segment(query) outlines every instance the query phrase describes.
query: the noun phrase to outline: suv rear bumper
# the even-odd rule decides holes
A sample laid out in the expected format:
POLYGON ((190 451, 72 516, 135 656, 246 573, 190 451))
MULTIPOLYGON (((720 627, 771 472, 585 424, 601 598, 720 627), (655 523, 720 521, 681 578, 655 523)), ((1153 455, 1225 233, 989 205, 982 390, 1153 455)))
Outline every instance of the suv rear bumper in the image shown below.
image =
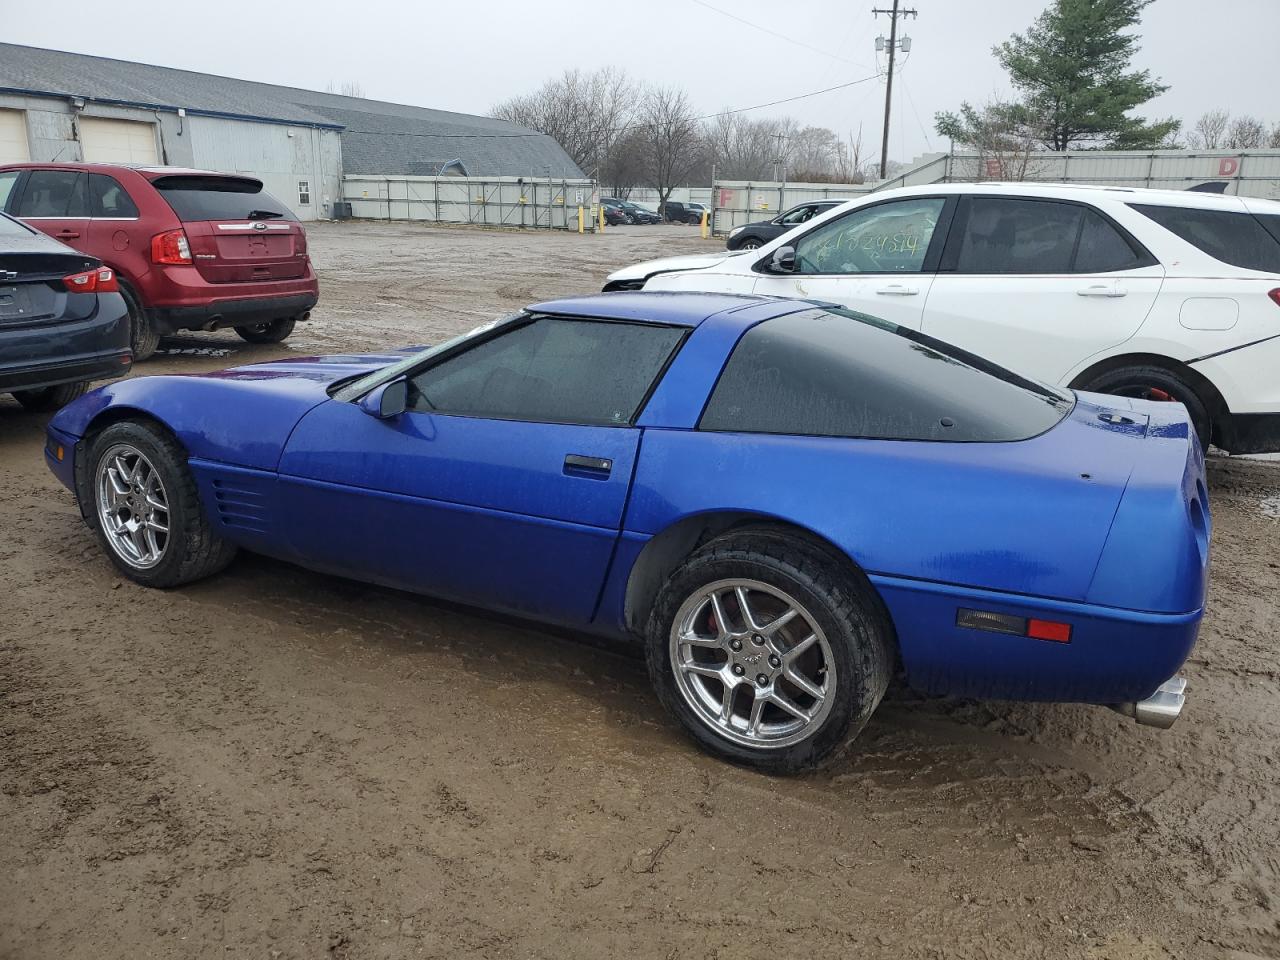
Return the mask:
POLYGON ((149 312, 155 328, 162 336, 183 329, 217 329, 225 327, 244 326, 287 317, 302 319, 318 302, 318 293, 314 291, 283 296, 224 299, 191 306, 153 307, 149 312))

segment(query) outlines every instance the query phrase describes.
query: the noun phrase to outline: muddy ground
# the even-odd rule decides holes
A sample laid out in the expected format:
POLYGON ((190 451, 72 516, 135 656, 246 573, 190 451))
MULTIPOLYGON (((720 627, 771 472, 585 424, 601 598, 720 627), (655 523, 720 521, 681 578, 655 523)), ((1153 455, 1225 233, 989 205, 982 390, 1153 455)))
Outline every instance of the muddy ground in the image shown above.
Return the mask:
MULTIPOLYGON (((1172 731, 1141 728, 1102 708, 929 700, 894 691, 840 767, 800 779, 769 779, 701 756, 662 715, 635 654, 243 555, 223 575, 177 592, 146 591, 117 576, 40 460, 44 420, 0 401, 0 958, 793 958, 1243 958, 1280 956, 1280 467, 1237 461, 1213 461, 1214 554, 1211 599, 1199 645, 1186 669, 1191 704, 1172 731)), ((600 236, 527 235, 380 224, 335 224, 310 229, 324 296, 312 322, 283 348, 248 347, 229 332, 182 337, 135 373, 196 371, 284 354, 430 342, 544 296, 595 289, 611 265, 704 246, 688 228, 625 228, 600 236)))

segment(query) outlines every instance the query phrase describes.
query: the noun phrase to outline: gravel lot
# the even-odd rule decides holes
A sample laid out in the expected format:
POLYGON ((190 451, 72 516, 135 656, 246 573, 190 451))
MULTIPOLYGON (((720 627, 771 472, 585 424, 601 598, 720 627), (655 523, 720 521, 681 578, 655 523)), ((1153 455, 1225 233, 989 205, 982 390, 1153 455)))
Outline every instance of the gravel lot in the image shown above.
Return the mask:
MULTIPOLYGON (((810 777, 774 781, 701 756, 662 716, 635 654, 244 555, 222 576, 176 592, 147 591, 117 577, 40 459, 44 420, 5 400, 0 403, 0 951, 2 958, 719 958, 1242 958, 1280 956, 1280 467, 1253 462, 1213 460, 1214 556, 1210 607, 1187 673, 1191 704, 1172 731, 1143 729, 1102 708, 929 700, 894 691, 841 766, 810 777)), ((544 297, 597 289, 606 270, 640 258, 714 247, 689 227, 616 228, 597 238, 351 222, 310 228, 323 296, 312 322, 283 348, 248 347, 230 332, 184 336, 136 373, 199 371, 274 356, 431 342, 544 297)))

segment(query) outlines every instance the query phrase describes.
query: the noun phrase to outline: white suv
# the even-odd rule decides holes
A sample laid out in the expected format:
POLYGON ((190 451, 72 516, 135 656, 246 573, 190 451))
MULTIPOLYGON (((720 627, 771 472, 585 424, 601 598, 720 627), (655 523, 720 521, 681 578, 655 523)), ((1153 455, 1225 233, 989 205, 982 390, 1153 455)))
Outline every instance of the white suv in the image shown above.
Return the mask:
POLYGON ((878 192, 835 208, 755 250, 655 260, 612 273, 605 288, 753 293, 835 302, 929 334, 1041 381, 1092 391, 1184 403, 1204 440, 1236 454, 1280 451, 1280 202, 1189 192, 1031 184, 942 184, 878 192))

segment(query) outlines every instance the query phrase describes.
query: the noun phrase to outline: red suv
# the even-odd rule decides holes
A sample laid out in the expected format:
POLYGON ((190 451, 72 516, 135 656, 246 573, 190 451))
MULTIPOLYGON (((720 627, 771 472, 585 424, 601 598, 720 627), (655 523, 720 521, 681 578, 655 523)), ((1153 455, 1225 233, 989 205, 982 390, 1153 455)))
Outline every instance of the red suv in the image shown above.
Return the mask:
POLYGON ((0 166, 0 209, 114 269, 130 313, 131 342, 135 361, 152 355, 161 336, 183 329, 211 329, 232 326, 243 339, 256 343, 282 342, 292 331, 296 321, 307 319, 318 298, 318 284, 310 263, 304 230, 285 205, 263 190, 262 182, 251 177, 169 167, 143 167, 90 163, 31 163, 0 166))

